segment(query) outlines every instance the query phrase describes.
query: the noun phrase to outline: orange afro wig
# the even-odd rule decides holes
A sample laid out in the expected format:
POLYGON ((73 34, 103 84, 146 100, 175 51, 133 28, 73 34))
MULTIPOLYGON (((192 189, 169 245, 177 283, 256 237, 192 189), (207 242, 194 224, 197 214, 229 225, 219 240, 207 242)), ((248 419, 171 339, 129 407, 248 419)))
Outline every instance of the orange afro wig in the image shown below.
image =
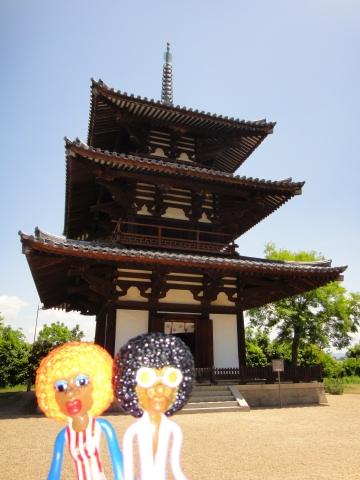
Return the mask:
POLYGON ((40 408, 46 416, 60 420, 66 420, 68 419, 60 410, 55 399, 54 382, 59 379, 70 378, 80 373, 87 374, 91 380, 93 387, 93 404, 88 413, 94 416, 100 415, 111 403, 113 399, 112 379, 113 367, 113 358, 101 347, 92 343, 82 342, 71 342, 62 345, 51 351, 41 362, 36 374, 36 378, 35 391, 38 403, 40 408))

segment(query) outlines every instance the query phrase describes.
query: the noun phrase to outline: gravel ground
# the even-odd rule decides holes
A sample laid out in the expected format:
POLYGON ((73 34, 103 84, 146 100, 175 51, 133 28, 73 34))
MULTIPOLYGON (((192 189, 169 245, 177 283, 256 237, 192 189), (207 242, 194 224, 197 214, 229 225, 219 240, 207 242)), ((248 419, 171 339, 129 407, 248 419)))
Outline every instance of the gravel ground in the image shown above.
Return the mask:
MULTIPOLYGON (((254 409, 249 413, 219 413, 215 414, 179 415, 172 418, 183 428, 184 442, 182 457, 182 466, 189 480, 266 480, 309 480, 332 479, 360 480, 360 395, 347 394, 342 396, 328 396, 329 404, 325 406, 312 406, 277 409, 254 409)), ((7 415, 2 410, 0 424, 0 480, 12 480, 19 479, 36 480, 45 479, 50 461, 54 439, 61 426, 55 421, 38 416, 25 416, 21 418, 3 418, 7 415)), ((121 439, 124 430, 134 419, 119 415, 108 415, 121 439)), ((73 465, 66 452, 62 480, 75 479, 73 465)), ((111 472, 104 444, 103 453, 106 471, 111 472)), ((113 478, 110 472, 106 478, 113 478)))

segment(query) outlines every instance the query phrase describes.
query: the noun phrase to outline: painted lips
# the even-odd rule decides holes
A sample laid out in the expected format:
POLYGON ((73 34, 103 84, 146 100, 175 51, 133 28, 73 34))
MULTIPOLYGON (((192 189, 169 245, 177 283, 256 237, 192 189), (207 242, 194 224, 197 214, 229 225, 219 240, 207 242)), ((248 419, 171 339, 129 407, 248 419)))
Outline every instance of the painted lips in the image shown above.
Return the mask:
POLYGON ((82 402, 78 399, 77 399, 70 401, 66 402, 66 409, 70 416, 75 415, 80 411, 82 407, 82 402))

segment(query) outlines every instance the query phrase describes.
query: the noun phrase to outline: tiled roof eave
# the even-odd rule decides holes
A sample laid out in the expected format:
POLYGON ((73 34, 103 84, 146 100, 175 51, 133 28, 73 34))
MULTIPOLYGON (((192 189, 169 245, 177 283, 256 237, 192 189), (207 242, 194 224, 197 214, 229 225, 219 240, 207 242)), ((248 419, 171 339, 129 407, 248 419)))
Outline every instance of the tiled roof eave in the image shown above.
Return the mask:
POLYGON ((105 165, 115 169, 127 168, 141 169, 153 173, 161 173, 179 176, 196 177, 206 181, 233 184, 237 185, 262 187, 268 189, 283 189, 286 191, 291 191, 295 194, 301 194, 301 189, 305 182, 293 182, 289 179, 277 181, 273 181, 243 176, 239 176, 216 170, 199 167, 191 165, 186 165, 149 158, 122 154, 102 150, 98 148, 91 147, 77 140, 73 142, 65 138, 67 152, 71 157, 71 153, 84 157, 101 165, 105 165))
POLYGON ((134 250, 134 249, 67 239, 63 237, 56 237, 37 230, 35 236, 29 235, 19 232, 24 249, 34 250, 45 253, 115 262, 129 262, 141 264, 164 264, 176 266, 188 266, 229 271, 237 271, 243 273, 259 274, 274 273, 281 275, 297 274, 306 275, 328 275, 333 277, 340 274, 347 268, 346 266, 334 267, 295 263, 296 262, 271 262, 260 259, 255 260, 247 257, 241 257, 237 259, 222 257, 181 254, 159 251, 134 250))

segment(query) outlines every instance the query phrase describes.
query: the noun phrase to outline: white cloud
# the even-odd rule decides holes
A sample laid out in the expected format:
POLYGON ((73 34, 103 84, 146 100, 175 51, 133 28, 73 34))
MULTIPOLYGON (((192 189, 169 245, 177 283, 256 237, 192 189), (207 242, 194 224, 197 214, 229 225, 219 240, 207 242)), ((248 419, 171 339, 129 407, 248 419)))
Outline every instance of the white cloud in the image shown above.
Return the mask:
MULTIPOLYGON (((37 309, 37 305, 31 305, 25 301, 16 296, 6 295, 0 295, 0 313, 4 318, 4 323, 16 329, 22 329, 24 334, 29 342, 33 342, 35 328, 37 309)), ((45 324, 50 324, 54 322, 62 322, 69 328, 73 328, 78 323, 80 328, 84 333, 84 341, 94 341, 95 331, 95 317, 91 316, 84 316, 77 312, 67 312, 60 310, 43 310, 39 309, 38 315, 37 334, 45 324)))
POLYGON ((15 320, 22 309, 28 305, 27 303, 16 296, 0 295, 0 313, 4 318, 6 322, 11 322, 15 320))

